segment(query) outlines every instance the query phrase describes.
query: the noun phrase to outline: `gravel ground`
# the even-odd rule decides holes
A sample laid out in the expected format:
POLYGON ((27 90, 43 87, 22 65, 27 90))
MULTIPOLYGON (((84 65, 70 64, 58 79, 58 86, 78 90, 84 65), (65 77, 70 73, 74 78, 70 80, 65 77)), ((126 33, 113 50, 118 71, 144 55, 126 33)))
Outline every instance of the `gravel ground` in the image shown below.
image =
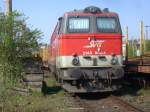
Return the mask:
MULTIPOLYGON (((98 93, 94 95, 95 94, 82 94, 78 95, 82 98, 82 101, 77 99, 76 98, 71 96, 58 86, 54 78, 47 72, 47 78, 45 78, 45 87, 43 90, 43 94, 39 93, 33 93, 29 95, 25 96, 9 93, 5 103, 5 108, 3 112, 126 112, 125 109, 124 109, 114 102, 110 100, 108 100, 109 98, 110 93, 98 93)), ((113 94, 122 99, 139 108, 145 111, 146 112, 150 112, 150 91, 148 88, 147 90, 133 87, 130 84, 129 86, 125 85, 125 87, 119 92, 117 92, 113 93, 113 94)))
POLYGON ((150 90, 146 90, 142 89, 138 91, 137 94, 138 95, 129 95, 131 94, 127 95, 121 96, 122 99, 139 108, 145 111, 146 112, 150 112, 150 90))
MULTIPOLYGON (((125 101, 129 102, 132 106, 133 105, 138 108, 145 111, 146 112, 150 112, 150 91, 148 88, 147 90, 140 88, 133 87, 132 85, 124 85, 124 86, 121 91, 112 93, 104 93, 90 94, 81 94, 79 95, 82 100, 76 100, 76 98, 68 96, 67 92, 65 96, 67 100, 63 102, 65 102, 65 106, 61 109, 59 110, 63 111, 64 110, 70 112, 126 112, 126 107, 122 107, 111 100, 109 99, 109 95, 112 94, 113 94, 122 99, 125 101)), ((51 85, 53 84, 49 84, 47 85, 51 85)))
MULTIPOLYGON (((125 107, 127 106, 121 104, 121 103, 114 100, 108 95, 98 94, 88 94, 90 95, 85 96, 87 95, 80 95, 74 98, 74 99, 78 105, 82 108, 83 108, 83 110, 79 112, 128 112, 132 109, 128 107, 125 107)), ((137 108, 139 108, 139 109, 144 111, 145 112, 150 112, 150 101, 149 96, 142 97, 142 98, 141 100, 141 96, 133 96, 129 95, 126 95, 122 96, 117 96, 117 98, 122 99, 122 100, 127 102, 137 108), (139 101, 140 99, 140 103, 139 101), (140 98, 137 98, 138 97, 140 98)))
POLYGON ((127 112, 131 109, 126 109, 128 108, 124 106, 111 99, 110 96, 111 94, 116 96, 120 99, 127 102, 137 108, 144 111, 145 112, 150 112, 150 91, 149 89, 137 88, 132 86, 124 85, 124 86, 121 91, 112 93, 106 93, 88 94, 82 94, 76 95, 78 96, 74 98, 77 105, 78 104, 82 109, 83 107, 83 110, 79 112, 127 112))

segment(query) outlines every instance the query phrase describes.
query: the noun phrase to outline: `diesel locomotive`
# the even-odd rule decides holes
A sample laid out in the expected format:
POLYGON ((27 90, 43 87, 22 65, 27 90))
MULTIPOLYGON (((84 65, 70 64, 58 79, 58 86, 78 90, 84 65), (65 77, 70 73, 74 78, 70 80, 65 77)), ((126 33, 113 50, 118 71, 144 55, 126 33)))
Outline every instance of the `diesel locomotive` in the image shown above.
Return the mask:
POLYGON ((103 9, 103 10, 98 7, 93 6, 89 6, 82 10, 75 10, 68 12, 66 12, 63 16, 59 18, 57 24, 51 37, 49 48, 49 59, 48 63, 50 70, 55 76, 57 80, 65 90, 71 93, 75 93, 98 92, 102 92, 115 91, 121 88, 124 75, 122 56, 122 33, 118 13, 110 12, 108 8, 103 9))

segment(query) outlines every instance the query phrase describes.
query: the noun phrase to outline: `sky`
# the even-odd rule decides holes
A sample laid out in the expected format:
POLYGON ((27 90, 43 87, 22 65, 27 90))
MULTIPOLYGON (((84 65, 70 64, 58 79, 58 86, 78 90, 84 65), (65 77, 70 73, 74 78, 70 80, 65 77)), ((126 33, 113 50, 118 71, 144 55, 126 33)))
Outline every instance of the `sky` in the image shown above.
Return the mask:
MULTIPOLYGON (((110 11, 113 11, 118 13, 120 18, 120 21, 123 33, 125 32, 125 27, 128 26, 129 30, 129 38, 138 38, 140 33, 139 29, 140 29, 139 25, 141 20, 143 20, 144 24, 144 26, 149 25, 150 27, 150 12, 149 14, 150 8, 150 0, 12 0, 13 2, 13 10, 17 10, 20 12, 25 14, 28 18, 27 22, 29 26, 40 29, 43 33, 44 35, 42 40, 40 40, 44 43, 49 43, 51 35, 57 22, 58 18, 64 14, 64 12, 69 11, 76 9, 82 9, 88 6, 97 6, 101 8, 101 9, 105 8, 109 8, 110 11)), ((5 12, 5 0, 0 0, 0 9, 5 12)), ((150 35, 150 28, 148 28, 148 31, 150 35)))

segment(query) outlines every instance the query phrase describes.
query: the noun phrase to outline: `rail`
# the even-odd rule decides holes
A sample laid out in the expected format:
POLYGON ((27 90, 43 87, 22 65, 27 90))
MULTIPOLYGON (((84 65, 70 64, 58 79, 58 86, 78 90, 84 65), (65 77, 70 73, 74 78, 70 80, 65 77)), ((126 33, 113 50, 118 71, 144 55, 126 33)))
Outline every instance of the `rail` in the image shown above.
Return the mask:
POLYGON ((121 106, 126 107, 127 111, 128 112, 144 112, 144 111, 138 108, 123 100, 115 96, 111 95, 110 98, 111 99, 116 103, 121 106))
POLYGON ((75 101, 78 105, 79 107, 77 108, 83 110, 83 112, 93 112, 108 111, 108 112, 111 111, 109 112, 113 111, 126 112, 144 112, 144 110, 142 110, 137 107, 136 107, 129 103, 116 96, 111 95, 109 96, 104 96, 104 97, 100 95, 97 94, 96 98, 91 95, 87 96, 87 98, 83 97, 85 98, 83 98, 77 95, 74 95, 73 97, 75 101))

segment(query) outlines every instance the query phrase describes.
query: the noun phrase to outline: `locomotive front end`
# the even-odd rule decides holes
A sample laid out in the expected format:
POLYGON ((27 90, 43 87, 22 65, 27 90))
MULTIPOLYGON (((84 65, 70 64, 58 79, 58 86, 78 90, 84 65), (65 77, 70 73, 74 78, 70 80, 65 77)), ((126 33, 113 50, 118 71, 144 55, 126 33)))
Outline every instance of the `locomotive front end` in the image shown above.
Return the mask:
POLYGON ((65 13, 64 17, 59 21, 61 21, 60 26, 60 33, 57 41, 56 42, 57 53, 56 56, 56 76, 59 81, 62 85, 63 88, 72 93, 95 92, 103 92, 114 91, 120 89, 121 87, 124 74, 122 62, 122 34, 118 16, 116 13, 109 12, 108 9, 103 10, 103 11, 96 7, 88 7, 81 11, 76 11, 65 13))

